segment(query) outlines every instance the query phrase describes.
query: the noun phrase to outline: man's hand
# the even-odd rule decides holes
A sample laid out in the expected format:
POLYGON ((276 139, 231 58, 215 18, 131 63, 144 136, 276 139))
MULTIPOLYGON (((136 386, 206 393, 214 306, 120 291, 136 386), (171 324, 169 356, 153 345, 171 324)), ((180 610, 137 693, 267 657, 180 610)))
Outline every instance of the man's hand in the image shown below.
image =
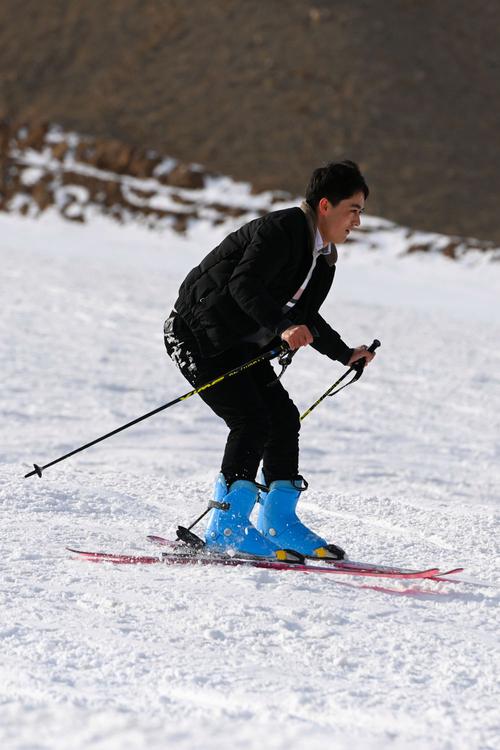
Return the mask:
POLYGON ((281 339, 287 343, 290 349, 294 350, 312 343, 314 339, 309 329, 306 325, 295 325, 289 327, 281 333, 281 339))
POLYGON ((366 360, 366 364, 369 364, 374 357, 376 356, 375 352, 368 351, 368 347, 364 345, 355 348, 351 357, 348 363, 349 366, 351 366, 357 361, 363 358, 366 360))

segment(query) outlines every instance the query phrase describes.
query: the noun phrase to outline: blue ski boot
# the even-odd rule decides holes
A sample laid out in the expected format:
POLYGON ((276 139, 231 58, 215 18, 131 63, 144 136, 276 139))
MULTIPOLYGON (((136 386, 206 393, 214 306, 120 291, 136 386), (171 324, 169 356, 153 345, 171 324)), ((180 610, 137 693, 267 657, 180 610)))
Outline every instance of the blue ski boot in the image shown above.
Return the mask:
POLYGON ((315 533, 301 522, 296 513, 296 508, 301 492, 307 489, 307 483, 300 477, 295 480, 277 480, 272 482, 267 493, 261 493, 261 506, 256 527, 263 535, 280 547, 292 549, 308 557, 319 558, 341 559, 345 558, 345 552, 339 547, 333 544, 328 544, 326 540, 315 533))
POLYGON ((224 476, 219 474, 215 487, 214 501, 223 507, 213 507, 205 535, 205 545, 208 550, 221 551, 232 551, 254 556, 273 558, 281 558, 277 545, 271 540, 261 535, 249 520, 250 515, 258 497, 258 487, 254 482, 243 480, 235 480, 228 491, 224 476))

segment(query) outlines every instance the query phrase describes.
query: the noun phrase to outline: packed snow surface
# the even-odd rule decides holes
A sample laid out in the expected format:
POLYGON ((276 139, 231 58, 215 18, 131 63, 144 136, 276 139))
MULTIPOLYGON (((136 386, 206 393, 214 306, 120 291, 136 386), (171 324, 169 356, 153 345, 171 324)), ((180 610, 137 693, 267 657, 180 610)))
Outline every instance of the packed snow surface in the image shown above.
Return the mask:
MULTIPOLYGON (((112 566, 73 559, 64 546, 117 552, 154 553, 144 538, 151 532, 172 536, 178 523, 186 525, 205 509, 220 462, 226 430, 197 396, 45 472, 43 478, 22 478, 34 463, 43 464, 190 389, 163 352, 162 325, 185 273, 236 224, 215 227, 200 221, 186 237, 113 224, 101 217, 85 225, 65 223, 49 212, 38 220, 0 214, 1 289, 2 429, 0 636, 0 747, 10 750, 300 749, 308 747, 449 750, 492 750, 499 747, 497 513, 500 479, 500 267, 477 254, 457 263, 433 254, 397 258, 397 236, 388 233, 377 252, 363 245, 363 238, 340 249, 337 277, 323 314, 352 346, 380 339, 382 346, 360 382, 320 405, 302 424, 301 470, 311 485, 300 505, 301 516, 318 531, 347 549, 351 559, 421 568, 465 566, 458 583, 379 581, 400 594, 358 587, 377 581, 242 569, 112 566)), ((284 382, 303 412, 345 369, 309 348, 298 352, 284 382)))

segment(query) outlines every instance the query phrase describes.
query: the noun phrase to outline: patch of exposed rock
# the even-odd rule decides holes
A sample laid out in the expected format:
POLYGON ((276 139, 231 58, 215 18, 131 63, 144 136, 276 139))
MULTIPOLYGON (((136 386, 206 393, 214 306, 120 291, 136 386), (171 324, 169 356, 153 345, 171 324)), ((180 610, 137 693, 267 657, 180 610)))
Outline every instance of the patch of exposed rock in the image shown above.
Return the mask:
MULTIPOLYGON (((207 218, 214 223, 220 223, 228 217, 242 216, 252 211, 252 207, 211 201, 204 188, 218 177, 195 165, 182 163, 165 157, 150 149, 134 146, 112 139, 86 137, 67 132, 46 123, 10 123, 0 120, 0 209, 36 216, 52 207, 68 220, 85 222, 98 212, 120 222, 135 220, 154 228, 168 224, 181 233, 185 231, 192 220, 207 218)), ((261 210, 266 211, 266 203, 272 204, 272 197, 263 203, 261 210)))
MULTIPOLYGON (((193 222, 203 220, 215 225, 227 222, 240 223, 279 207, 299 203, 289 193, 278 191, 257 192, 250 186, 210 172, 198 165, 182 163, 148 148, 135 146, 114 139, 96 138, 76 134, 47 123, 13 123, 0 120, 0 210, 37 217, 49 210, 55 210, 67 220, 75 222, 91 221, 93 216, 102 215, 121 223, 136 222, 153 229, 171 228, 180 233, 185 233, 193 222)), ((361 239, 373 250, 391 247, 396 249, 396 255, 437 252, 451 259, 457 259, 472 251, 486 253, 493 259, 500 258, 500 252, 492 242, 413 231, 381 219, 365 217, 363 227, 354 234, 348 244, 354 248, 361 239)))

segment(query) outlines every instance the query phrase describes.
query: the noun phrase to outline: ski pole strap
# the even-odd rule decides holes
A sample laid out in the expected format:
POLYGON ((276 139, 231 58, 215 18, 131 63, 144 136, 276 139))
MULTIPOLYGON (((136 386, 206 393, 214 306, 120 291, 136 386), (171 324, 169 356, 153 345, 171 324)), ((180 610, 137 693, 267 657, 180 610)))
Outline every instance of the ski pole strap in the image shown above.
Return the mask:
POLYGON ((301 421, 305 419, 326 397, 330 395, 335 388, 351 373, 351 369, 349 369, 324 393, 299 417, 301 421))
MULTIPOLYGON (((287 368, 291 363, 293 358, 297 353, 299 349, 292 350, 286 344, 286 348, 282 354, 278 357, 278 363, 281 367, 281 371, 277 377, 274 380, 267 384, 267 387, 271 387, 277 384, 281 379, 285 372, 287 368)), ((319 336, 317 328, 313 326, 310 326, 310 331, 314 338, 316 338, 319 336)))
POLYGON ((42 466, 33 463, 34 469, 26 474, 23 478, 27 478, 36 475, 41 478, 43 470, 60 462, 128 428, 188 398, 216 385, 230 377, 232 377, 263 361, 273 359, 285 353, 289 348, 287 344, 283 342, 278 346, 231 370, 171 401, 101 436, 90 442, 85 444, 42 466))
POLYGON ((278 359, 278 363, 281 367, 281 371, 277 377, 274 380, 267 384, 267 388, 276 385, 281 379, 285 372, 287 368, 291 363, 293 358, 298 350, 292 350, 288 348, 280 355, 278 359))
MULTIPOLYGON (((363 357, 358 360, 352 365, 351 370, 355 371, 354 377, 345 384, 338 388, 332 392, 329 392, 329 397, 333 396, 340 392, 344 388, 360 379, 364 371, 366 364, 366 358, 363 357)), ((380 343, 376 338, 367 351, 373 352, 379 345, 380 347, 380 343)))
MULTIPOLYGON (((366 362, 366 358, 363 357, 355 362, 340 378, 301 415, 301 421, 313 411, 326 397, 335 395, 346 387, 359 379, 363 373, 366 362), (342 381, 352 373, 355 372, 354 377, 345 384, 339 388, 338 387, 342 381)), ((377 339, 374 340, 368 349, 369 352, 373 353, 382 343, 377 339)))

